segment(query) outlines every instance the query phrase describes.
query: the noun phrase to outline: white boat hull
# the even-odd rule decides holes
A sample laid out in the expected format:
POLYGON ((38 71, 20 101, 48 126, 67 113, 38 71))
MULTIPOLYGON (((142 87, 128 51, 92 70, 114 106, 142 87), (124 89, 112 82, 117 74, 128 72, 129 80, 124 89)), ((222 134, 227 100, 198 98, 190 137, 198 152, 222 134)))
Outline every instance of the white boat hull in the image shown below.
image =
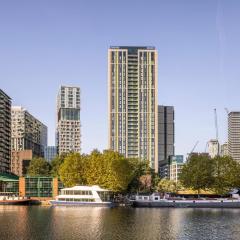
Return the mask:
POLYGON ((79 202, 69 201, 65 202, 67 201, 50 200, 50 204, 54 206, 81 206, 98 207, 114 207, 114 204, 111 202, 79 202))

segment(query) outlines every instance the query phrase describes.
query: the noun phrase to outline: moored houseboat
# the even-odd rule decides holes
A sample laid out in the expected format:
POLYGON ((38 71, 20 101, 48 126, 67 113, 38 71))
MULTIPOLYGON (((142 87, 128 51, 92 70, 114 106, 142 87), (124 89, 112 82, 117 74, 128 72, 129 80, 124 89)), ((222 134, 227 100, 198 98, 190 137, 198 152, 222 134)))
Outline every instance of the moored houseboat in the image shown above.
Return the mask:
POLYGON ((174 198, 168 197, 166 198, 161 196, 157 193, 153 193, 152 195, 137 195, 133 201, 132 199, 132 206, 135 207, 154 207, 158 208, 165 207, 186 208, 240 208, 240 199, 236 198, 216 198, 212 199, 208 198, 196 199, 174 198))

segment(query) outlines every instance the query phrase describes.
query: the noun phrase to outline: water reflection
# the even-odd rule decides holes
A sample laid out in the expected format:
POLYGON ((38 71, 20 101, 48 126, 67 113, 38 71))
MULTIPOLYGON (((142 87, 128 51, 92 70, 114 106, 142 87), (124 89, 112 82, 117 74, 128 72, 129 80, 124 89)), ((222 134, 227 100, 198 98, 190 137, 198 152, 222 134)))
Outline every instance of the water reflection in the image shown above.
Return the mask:
POLYGON ((36 240, 47 239, 69 240, 78 239, 99 239, 110 240, 114 239, 153 240, 157 239, 162 240, 179 240, 229 239, 238 240, 240 235, 240 223, 239 218, 240 210, 236 209, 228 209, 224 210, 218 209, 146 209, 119 208, 111 209, 107 208, 54 207, 55 208, 32 206, 34 207, 22 206, 0 206, 0 239, 8 239, 13 240, 18 239, 32 239, 36 240))

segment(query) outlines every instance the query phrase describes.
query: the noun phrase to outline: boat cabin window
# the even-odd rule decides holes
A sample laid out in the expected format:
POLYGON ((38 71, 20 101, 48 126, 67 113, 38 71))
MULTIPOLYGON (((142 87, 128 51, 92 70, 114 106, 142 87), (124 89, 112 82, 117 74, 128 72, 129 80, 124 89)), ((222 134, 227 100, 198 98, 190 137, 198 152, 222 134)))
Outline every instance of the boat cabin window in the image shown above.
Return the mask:
POLYGON ((61 198, 57 199, 60 201, 75 202, 94 202, 95 200, 94 199, 90 199, 76 198, 75 199, 71 198, 61 198))
POLYGON ((148 200, 148 197, 144 197, 144 200, 148 200))
POLYGON ((159 198, 157 197, 153 198, 156 200, 159 200, 159 198))
POLYGON ((142 200, 142 197, 140 196, 137 198, 140 200, 142 200))
POLYGON ((101 200, 104 202, 110 201, 112 193, 111 195, 111 192, 107 191, 99 191, 97 192, 101 200))
POLYGON ((76 190, 62 190, 62 194, 65 195, 92 195, 92 192, 90 191, 76 190))

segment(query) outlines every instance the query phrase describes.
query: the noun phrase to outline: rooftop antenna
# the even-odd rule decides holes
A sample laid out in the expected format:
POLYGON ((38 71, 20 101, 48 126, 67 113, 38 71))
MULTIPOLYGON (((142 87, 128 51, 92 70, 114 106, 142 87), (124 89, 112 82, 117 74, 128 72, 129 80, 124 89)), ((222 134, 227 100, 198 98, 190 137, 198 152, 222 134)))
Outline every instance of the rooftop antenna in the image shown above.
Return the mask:
POLYGON ((221 155, 220 154, 220 148, 218 134, 218 125, 217 116, 217 112, 216 108, 214 108, 214 112, 215 122, 216 138, 218 146, 217 149, 217 156, 221 155))

